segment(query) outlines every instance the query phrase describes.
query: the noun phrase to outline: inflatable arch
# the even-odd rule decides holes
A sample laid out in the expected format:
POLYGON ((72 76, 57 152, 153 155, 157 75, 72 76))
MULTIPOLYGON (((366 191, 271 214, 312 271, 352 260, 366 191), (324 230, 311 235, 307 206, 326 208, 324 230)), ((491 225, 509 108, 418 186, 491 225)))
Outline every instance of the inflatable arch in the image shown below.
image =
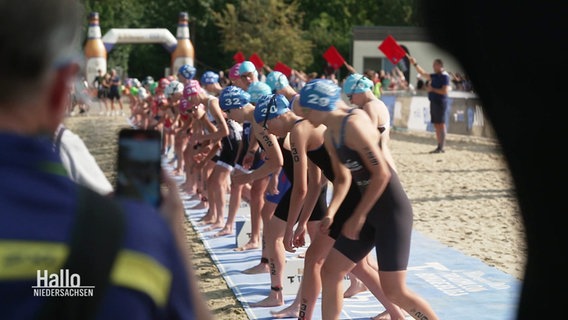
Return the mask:
POLYGON ((98 13, 92 12, 89 18, 90 20, 88 34, 88 40, 85 46, 86 70, 86 78, 88 83, 92 83, 100 69, 104 75, 107 71, 107 65, 106 61, 108 52, 112 50, 116 44, 142 44, 157 43, 162 45, 171 55, 171 72, 176 72, 181 65, 188 64, 193 65, 194 50, 190 40, 187 12, 180 12, 176 38, 167 28, 140 28, 136 29, 124 28, 115 28, 111 29, 101 38, 99 23, 98 13))
POLYGON ((164 28, 158 28, 154 29, 110 29, 102 38, 107 53, 111 51, 116 44, 123 44, 158 43, 162 45, 168 52, 172 53, 175 49, 177 45, 177 40, 169 30, 164 28))
POLYGON ((107 72, 107 67, 106 58, 108 53, 118 44, 153 44, 157 43, 162 45, 168 52, 172 53, 175 49, 177 45, 177 40, 168 29, 163 28, 149 29, 140 28, 140 29, 114 28, 116 29, 110 29, 101 39, 104 45, 104 50, 107 52, 99 53, 99 57, 93 58, 87 57, 87 72, 86 77, 88 82, 92 84, 97 74, 97 70, 102 70, 103 74, 107 72))

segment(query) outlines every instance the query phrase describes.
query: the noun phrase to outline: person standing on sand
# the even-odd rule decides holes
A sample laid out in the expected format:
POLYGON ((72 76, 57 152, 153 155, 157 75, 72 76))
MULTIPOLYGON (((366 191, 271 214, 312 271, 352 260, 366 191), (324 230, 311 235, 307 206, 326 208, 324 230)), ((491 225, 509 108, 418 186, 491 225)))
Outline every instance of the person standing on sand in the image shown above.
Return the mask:
POLYGON ((428 73, 419 65, 414 57, 409 56, 409 60, 412 65, 414 65, 417 71, 429 84, 425 86, 428 93, 428 97, 430 101, 430 110, 431 122, 433 125, 435 130, 437 142, 437 148, 429 153, 445 153, 446 129, 446 115, 449 105, 448 95, 451 90, 451 81, 450 76, 444 69, 444 65, 442 59, 435 59, 433 63, 433 73, 428 73))
POLYGON ((108 96, 109 101, 110 99, 111 109, 114 115, 119 115, 124 116, 123 105, 121 99, 121 90, 122 82, 119 75, 117 73, 116 69, 111 69, 110 80, 110 86, 108 96), (115 99, 119 106, 120 110, 115 110, 115 104, 114 106, 115 99))

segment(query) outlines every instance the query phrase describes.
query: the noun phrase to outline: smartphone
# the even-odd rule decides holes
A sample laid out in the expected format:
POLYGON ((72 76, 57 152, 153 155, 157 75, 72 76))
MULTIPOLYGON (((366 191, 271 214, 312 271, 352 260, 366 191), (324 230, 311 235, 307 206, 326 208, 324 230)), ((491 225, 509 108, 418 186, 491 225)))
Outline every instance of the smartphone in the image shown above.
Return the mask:
POLYGON ((144 201, 157 208, 161 203, 161 178, 161 135, 159 131, 154 130, 126 129, 119 130, 118 147, 117 171, 116 180, 116 195, 120 197, 132 198, 144 201))

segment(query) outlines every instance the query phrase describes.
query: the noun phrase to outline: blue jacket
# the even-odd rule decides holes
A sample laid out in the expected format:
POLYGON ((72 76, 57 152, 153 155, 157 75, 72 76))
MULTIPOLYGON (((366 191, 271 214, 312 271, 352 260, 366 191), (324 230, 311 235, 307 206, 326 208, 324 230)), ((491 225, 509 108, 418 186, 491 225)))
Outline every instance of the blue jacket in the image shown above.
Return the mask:
MULTIPOLYGON (((67 177, 58 155, 53 151, 50 137, 28 137, 0 132, 0 319, 32 319, 47 298, 36 293, 32 287, 37 285, 38 271, 48 270, 48 274, 59 273, 69 252, 70 231, 76 215, 78 186, 67 177)), ((180 256, 171 230, 158 211, 148 205, 132 201, 121 201, 126 221, 123 243, 111 273, 111 283, 103 299, 96 319, 195 319, 184 259, 180 256)), ((97 287, 90 292, 97 296, 97 287)), ((89 294, 87 290, 76 294, 89 294)), ((86 282, 80 286, 89 286, 86 282)), ((103 229, 100 236, 105 236, 103 229)))

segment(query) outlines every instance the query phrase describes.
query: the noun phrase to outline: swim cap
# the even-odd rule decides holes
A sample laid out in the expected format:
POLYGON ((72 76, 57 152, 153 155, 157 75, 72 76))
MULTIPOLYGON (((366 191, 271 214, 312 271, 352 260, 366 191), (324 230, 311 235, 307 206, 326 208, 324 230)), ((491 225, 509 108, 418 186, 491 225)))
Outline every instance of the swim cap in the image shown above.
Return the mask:
POLYGON ((155 82, 152 76, 148 76, 144 79, 144 83, 142 84, 149 85, 150 85, 154 83, 155 82))
POLYGON ((240 65, 239 70, 239 76, 244 74, 247 73, 252 73, 256 76, 258 76, 258 71, 257 71, 255 66, 252 62, 248 61, 245 61, 240 65))
POLYGON ((332 81, 328 79, 321 79, 317 78, 310 81, 300 90, 300 106, 321 111, 331 111, 336 109, 336 103, 340 98, 341 88, 332 81))
POLYGON ((229 71, 229 75, 228 75, 230 80, 234 80, 239 79, 240 75, 239 73, 239 69, 242 63, 235 63, 237 64, 233 65, 229 71))
POLYGON ((189 103, 187 99, 183 98, 181 99, 180 100, 179 107, 180 113, 185 114, 191 113, 190 112, 189 103))
POLYGON ((197 95, 198 94, 204 92, 204 91, 197 80, 192 79, 187 83, 183 89, 183 97, 187 99, 191 96, 197 95))
POLYGON ((205 85, 218 83, 219 81, 219 75, 216 73, 212 71, 206 71, 201 77, 201 83, 203 83, 205 85))
POLYGON ((172 81, 171 81, 166 88, 164 93, 165 93, 166 98, 170 98, 173 94, 178 93, 182 93, 184 90, 184 85, 180 82, 176 80, 172 81))
POLYGON ((250 101, 250 102, 255 103, 258 101, 261 96, 271 94, 272 92, 271 88, 265 83, 260 81, 258 81, 250 84, 247 91, 250 95, 251 96, 250 101))
POLYGON ((222 90, 219 97, 219 103, 222 110, 226 111, 231 109, 240 108, 249 103, 251 97, 249 93, 240 88, 236 86, 228 86, 222 90))
POLYGON ((345 81, 343 86, 343 90, 345 94, 350 95, 356 93, 362 93, 371 90, 373 86, 373 82, 369 79, 360 74, 351 74, 345 81))
POLYGON ((158 82, 154 82, 156 81, 152 82, 149 86, 150 91, 152 95, 156 94, 156 89, 158 86, 158 82))
POLYGON ((165 89, 170 82, 170 80, 168 80, 168 79, 164 77, 159 80, 159 86, 163 89, 165 89))
POLYGON ((266 82, 271 88, 274 93, 290 85, 287 76, 282 73, 278 71, 271 71, 266 77, 266 82))
POLYGON ((193 79, 196 73, 196 68, 188 64, 183 64, 178 70, 178 74, 181 74, 184 78, 189 80, 193 79))
POLYGON ((147 99, 149 95, 147 91, 144 87, 140 87, 138 90, 138 97, 143 100, 147 99))
POLYGON ((130 94, 134 96, 137 96, 138 94, 139 88, 135 86, 131 86, 133 87, 130 87, 130 94))
POLYGON ((289 103, 285 96, 280 94, 270 94, 268 95, 264 95, 259 99, 254 111, 254 118, 257 123, 261 123, 275 118, 291 110, 289 108, 289 103))

